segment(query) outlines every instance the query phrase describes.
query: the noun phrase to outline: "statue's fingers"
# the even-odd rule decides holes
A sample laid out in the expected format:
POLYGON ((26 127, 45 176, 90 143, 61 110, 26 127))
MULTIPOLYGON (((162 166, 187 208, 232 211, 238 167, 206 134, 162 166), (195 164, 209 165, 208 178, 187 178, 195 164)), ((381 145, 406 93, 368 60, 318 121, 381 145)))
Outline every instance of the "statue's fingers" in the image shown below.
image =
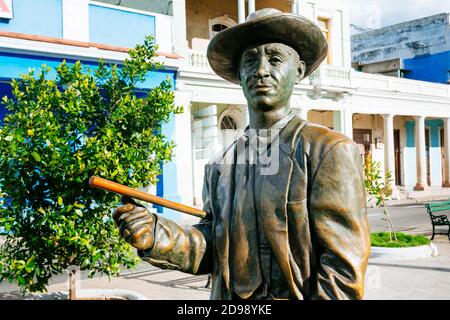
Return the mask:
POLYGON ((132 221, 128 223, 127 222, 127 227, 130 232, 134 233, 138 231, 142 226, 147 225, 153 225, 154 221, 153 217, 146 216, 132 221))
POLYGON ((149 249, 153 247, 154 241, 154 236, 152 232, 152 231, 148 225, 145 225, 142 227, 134 233, 133 237, 135 240, 133 244, 137 249, 141 250, 145 250, 149 249))
POLYGON ((129 224, 134 221, 144 218, 152 218, 154 217, 145 210, 134 210, 124 214, 120 217, 120 221, 124 221, 129 224))
POLYGON ((120 219, 121 215, 130 211, 133 210, 133 205, 131 204, 126 204, 121 206, 120 206, 114 210, 113 214, 112 215, 113 218, 117 223, 120 219))

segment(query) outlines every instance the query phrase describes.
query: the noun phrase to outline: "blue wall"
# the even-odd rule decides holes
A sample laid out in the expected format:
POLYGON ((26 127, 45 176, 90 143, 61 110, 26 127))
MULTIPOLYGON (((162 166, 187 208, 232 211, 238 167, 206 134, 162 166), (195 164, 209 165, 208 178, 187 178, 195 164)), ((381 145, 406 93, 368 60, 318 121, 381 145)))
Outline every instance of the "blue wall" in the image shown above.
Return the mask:
POLYGON ((62 0, 13 0, 13 19, 9 20, 0 20, 0 30, 4 31, 21 33, 62 38, 63 33, 62 10, 62 0))
POLYGON ((404 76, 409 79, 420 80, 441 83, 445 83, 449 80, 450 60, 450 50, 445 52, 439 53, 423 56, 419 56, 409 59, 404 59, 404 68, 411 71, 404 76))
MULTIPOLYGON (((439 119, 434 120, 426 120, 425 123, 426 127, 430 130, 429 152, 430 166, 430 178, 432 186, 442 186, 442 168, 440 140, 440 133, 439 129, 443 126, 443 121, 439 119)), ((405 186, 413 186, 417 183, 416 162, 415 135, 415 121, 406 121, 405 124, 406 133, 405 160, 405 186)))
POLYGON ((155 38, 155 18, 154 16, 131 12, 89 4, 90 41, 92 42, 108 44, 126 47, 133 47, 138 43, 142 43, 146 35, 151 35, 155 38))

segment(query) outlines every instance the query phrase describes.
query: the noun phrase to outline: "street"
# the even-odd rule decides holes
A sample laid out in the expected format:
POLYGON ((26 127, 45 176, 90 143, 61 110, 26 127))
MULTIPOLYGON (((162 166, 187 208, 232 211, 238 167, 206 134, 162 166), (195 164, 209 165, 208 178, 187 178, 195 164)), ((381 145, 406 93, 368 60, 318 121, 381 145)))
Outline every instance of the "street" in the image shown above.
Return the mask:
MULTIPOLYGON (((424 204, 412 204, 414 205, 394 206, 387 207, 395 228, 398 231, 414 234, 431 235, 431 223, 429 215, 426 210, 424 204)), ((383 231, 388 230, 387 223, 385 220, 385 216, 382 208, 368 208, 368 215, 371 232, 383 231)))

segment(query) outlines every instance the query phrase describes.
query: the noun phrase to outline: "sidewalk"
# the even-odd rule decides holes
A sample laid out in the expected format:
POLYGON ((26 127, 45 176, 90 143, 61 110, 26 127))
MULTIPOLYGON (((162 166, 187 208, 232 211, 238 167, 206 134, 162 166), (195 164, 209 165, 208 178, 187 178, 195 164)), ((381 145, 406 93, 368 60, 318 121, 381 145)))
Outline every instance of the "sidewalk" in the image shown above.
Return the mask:
POLYGON ((394 206, 416 204, 420 204, 429 202, 434 201, 441 201, 450 200, 450 188, 434 187, 430 187, 430 189, 426 191, 401 190, 399 196, 398 194, 398 199, 386 201, 387 206, 394 206))
MULTIPOLYGON (((398 260, 370 262, 366 274, 365 299, 370 300, 374 299, 385 300, 397 299, 401 300, 418 299, 450 299, 450 241, 444 235, 437 235, 433 242, 439 249, 439 256, 430 258, 413 260, 398 260)), ((80 289, 123 289, 135 291, 150 299, 165 300, 205 300, 209 299, 210 290, 205 288, 207 276, 194 276, 175 271, 158 269, 145 265, 143 270, 136 272, 123 275, 118 278, 112 278, 110 282, 106 277, 81 281, 80 289)), ((67 283, 49 286, 49 292, 67 291, 67 283)), ((16 292, 0 294, 0 299, 21 299, 20 295, 16 292)))

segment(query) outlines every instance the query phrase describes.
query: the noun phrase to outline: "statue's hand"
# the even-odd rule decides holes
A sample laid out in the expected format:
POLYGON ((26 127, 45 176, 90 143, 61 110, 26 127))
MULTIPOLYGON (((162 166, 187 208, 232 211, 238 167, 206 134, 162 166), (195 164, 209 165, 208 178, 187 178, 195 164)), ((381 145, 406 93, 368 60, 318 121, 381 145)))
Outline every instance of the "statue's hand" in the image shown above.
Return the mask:
POLYGON ((139 250, 143 250, 152 249, 154 242, 154 234, 156 219, 155 215, 147 211, 148 210, 136 203, 130 197, 122 197, 122 203, 124 204, 116 209, 113 214, 113 218, 119 229, 120 234, 126 241, 139 250))

